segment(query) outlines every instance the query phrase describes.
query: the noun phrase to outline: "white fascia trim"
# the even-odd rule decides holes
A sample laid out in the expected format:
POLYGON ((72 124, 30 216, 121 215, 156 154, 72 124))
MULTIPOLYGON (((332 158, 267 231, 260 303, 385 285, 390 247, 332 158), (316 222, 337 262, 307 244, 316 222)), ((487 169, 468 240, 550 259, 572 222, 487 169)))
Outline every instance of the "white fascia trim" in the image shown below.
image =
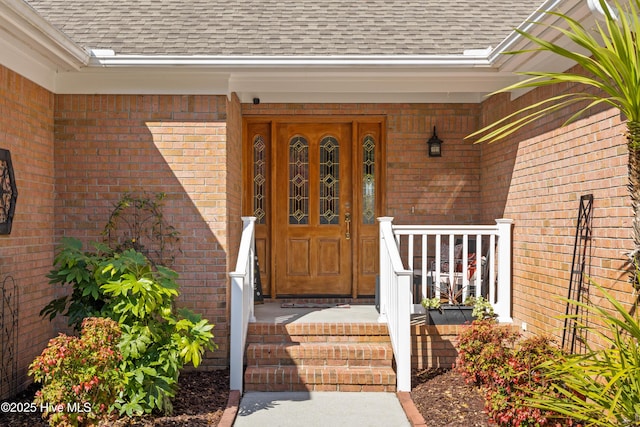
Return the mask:
POLYGON ((542 22, 549 17, 548 13, 556 8, 563 0, 547 0, 534 12, 499 44, 496 47, 488 56, 488 60, 493 64, 497 64, 505 52, 522 49, 522 43, 529 41, 521 35, 518 31, 531 33, 533 28, 540 26, 535 23, 542 22))
MULTIPOLYGON (((489 63, 501 71, 509 71, 513 72, 524 71, 540 70, 540 66, 552 66, 559 61, 557 57, 547 52, 532 52, 528 54, 510 55, 504 53, 512 51, 538 49, 536 45, 517 31, 519 31, 534 35, 541 38, 558 43, 569 48, 569 40, 559 40, 561 33, 552 26, 557 25, 566 25, 559 17, 549 12, 559 12, 570 16, 579 21, 592 18, 592 14, 589 9, 589 0, 547 0, 491 52, 488 56, 489 63)), ((575 49, 576 45, 570 48, 575 49)))
POLYGON ((56 67, 56 71, 78 70, 89 62, 89 54, 71 40, 63 33, 54 27, 25 2, 21 0, 3 0, 0 4, 0 26, 13 35, 16 40, 39 54, 47 61, 51 62, 56 67))
POLYGON ((91 57, 90 66, 99 67, 148 67, 167 66, 214 67, 230 69, 260 68, 325 67, 341 68, 346 67, 430 67, 491 67, 486 54, 474 55, 441 55, 409 56, 268 56, 206 56, 202 55, 186 56, 117 55, 101 50, 94 50, 91 57))

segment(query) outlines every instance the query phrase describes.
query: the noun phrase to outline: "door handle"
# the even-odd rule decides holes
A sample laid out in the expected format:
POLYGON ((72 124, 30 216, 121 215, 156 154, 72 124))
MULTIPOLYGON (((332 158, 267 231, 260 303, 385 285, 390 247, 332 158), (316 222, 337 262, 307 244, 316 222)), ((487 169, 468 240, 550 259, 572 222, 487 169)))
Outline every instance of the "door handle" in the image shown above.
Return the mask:
POLYGON ((346 240, 350 240, 351 235, 350 230, 351 218, 351 214, 346 212, 345 217, 346 232, 345 236, 346 240))

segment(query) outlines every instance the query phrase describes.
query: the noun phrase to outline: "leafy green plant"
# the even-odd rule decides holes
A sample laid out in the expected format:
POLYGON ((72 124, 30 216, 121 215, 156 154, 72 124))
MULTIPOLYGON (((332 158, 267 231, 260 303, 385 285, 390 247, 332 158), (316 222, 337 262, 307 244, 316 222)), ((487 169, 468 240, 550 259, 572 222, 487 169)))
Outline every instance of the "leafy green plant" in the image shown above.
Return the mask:
POLYGON ((441 307, 441 303, 440 298, 436 297, 432 298, 423 298, 421 302, 421 305, 426 309, 438 309, 441 307))
POLYGON ((95 245, 96 252, 84 252, 82 243, 76 239, 64 237, 61 242, 54 260, 54 269, 48 274, 49 284, 60 285, 72 284, 72 293, 53 300, 41 310, 40 316, 48 316, 51 321, 58 313, 67 316, 69 326, 78 331, 84 318, 95 316, 101 316, 104 305, 107 301, 96 278, 99 273, 99 267, 113 256, 113 250, 104 245, 99 244, 95 245))
POLYGON ((464 304, 468 306, 473 306, 472 316, 477 319, 492 319, 496 317, 494 309, 492 304, 485 297, 480 296, 478 297, 469 297, 465 300, 464 304))
POLYGON ((50 426, 65 426, 94 425, 110 413, 119 394, 124 388, 125 377, 120 368, 122 358, 118 348, 118 344, 121 333, 119 324, 111 319, 99 318, 87 318, 82 323, 82 329, 80 337, 69 336, 62 334, 50 340, 48 345, 40 355, 30 364, 29 373, 36 381, 43 384, 42 389, 36 393, 35 404, 43 409, 43 417, 48 418, 50 426))
MULTIPOLYGON (((579 328, 598 338, 601 343, 598 347, 588 345, 586 353, 567 356, 561 363, 546 362, 541 365, 548 379, 558 379, 553 384, 554 390, 564 399, 555 399, 541 393, 530 399, 528 404, 536 407, 572 417, 588 426, 640 426, 640 321, 636 305, 631 311, 632 315, 608 292, 598 284, 594 284, 610 305, 609 309, 599 304, 591 304, 575 301, 570 302, 583 308, 592 315, 589 325, 578 323, 579 328)), ((567 316, 578 321, 577 316, 567 316)))
POLYGON ((214 349, 212 330, 213 326, 199 316, 186 309, 181 309, 177 314, 171 309, 178 294, 177 273, 159 265, 155 270, 145 256, 131 249, 114 255, 113 259, 100 271, 104 282, 100 287, 109 300, 102 312, 120 322, 123 332, 120 348, 124 358, 124 369, 126 376, 125 398, 119 409, 129 415, 149 412, 154 409, 171 412, 170 398, 174 396, 180 369, 187 363, 192 363, 196 367, 200 364, 204 351, 214 349))
POLYGON ((149 413, 155 409, 171 413, 171 399, 175 394, 179 372, 187 362, 197 367, 200 363, 205 351, 215 349, 212 331, 213 325, 188 309, 174 310, 175 301, 178 296, 177 273, 166 267, 152 264, 143 254, 131 249, 118 253, 103 245, 96 245, 98 252, 82 252, 82 243, 73 239, 64 239, 53 270, 49 276, 53 284, 71 284, 73 290, 70 296, 55 300, 44 308, 41 313, 52 318, 59 314, 68 314, 70 324, 75 327, 82 316, 89 315, 112 318, 121 324, 122 335, 118 346, 123 356, 121 368, 125 376, 125 387, 115 405, 121 412, 130 415, 149 413))

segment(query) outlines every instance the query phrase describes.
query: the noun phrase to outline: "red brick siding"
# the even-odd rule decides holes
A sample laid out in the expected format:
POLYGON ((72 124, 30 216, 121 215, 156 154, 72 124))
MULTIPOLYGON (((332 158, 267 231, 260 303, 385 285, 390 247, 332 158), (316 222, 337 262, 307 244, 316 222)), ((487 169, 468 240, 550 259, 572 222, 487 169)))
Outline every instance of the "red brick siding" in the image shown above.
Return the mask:
POLYGON ((387 215, 395 217, 395 223, 402 224, 426 223, 437 224, 449 223, 468 224, 481 220, 480 199, 480 147, 462 139, 477 127, 479 105, 473 104, 254 104, 243 104, 243 115, 254 115, 385 115, 387 120, 387 156, 386 175, 387 215), (433 126, 437 126, 437 134, 443 141, 443 156, 439 158, 428 158, 426 141, 432 136, 433 126))
POLYGON ((58 95, 56 99, 55 117, 56 203, 56 237, 73 236, 88 242, 102 239, 100 233, 113 206, 125 192, 163 192, 167 194, 164 213, 167 221, 180 231, 182 253, 176 260, 174 268, 180 274, 181 296, 182 303, 200 313, 216 325, 214 332, 222 350, 214 352, 206 363, 212 366, 227 366, 226 344, 228 327, 226 301, 226 291, 229 251, 236 250, 228 235, 230 210, 228 200, 227 153, 226 100, 224 96, 124 96, 58 95))
MULTIPOLYGON (((482 194, 484 219, 504 216, 515 220, 513 252, 513 315, 516 320, 528 322, 530 331, 560 333, 554 329, 563 325, 563 321, 554 317, 564 313, 566 305, 556 297, 567 297, 580 196, 589 193, 594 195, 593 243, 587 273, 596 281, 619 291, 615 294, 624 301, 630 301, 630 288, 621 270, 625 259, 623 252, 631 250, 631 216, 630 201, 626 187, 628 158, 623 124, 617 111, 600 109, 568 126, 562 127, 563 122, 575 111, 564 111, 522 131, 508 140, 482 146, 482 194)), ((513 102, 505 96, 494 97, 483 104, 483 121, 487 123, 517 108, 535 102, 545 96, 562 91, 582 89, 565 86, 552 91, 548 88, 531 92, 513 102)))
MULTIPOLYGON (((10 150, 19 195, 11 234, 0 236, 0 282, 11 276, 18 287, 18 323, 19 327, 18 348, 13 349, 17 354, 19 388, 24 387, 27 381, 27 369, 32 360, 40 353, 54 333, 52 323, 39 317, 39 311, 55 296, 45 277, 52 265, 54 245, 54 205, 53 116, 54 96, 46 90, 0 65, 0 148, 10 150)), ((1 380, 0 398, 7 397, 8 385, 1 380)), ((7 279, 6 286, 10 286, 13 282, 7 279)), ((10 320, 7 312, 6 322, 10 320)))

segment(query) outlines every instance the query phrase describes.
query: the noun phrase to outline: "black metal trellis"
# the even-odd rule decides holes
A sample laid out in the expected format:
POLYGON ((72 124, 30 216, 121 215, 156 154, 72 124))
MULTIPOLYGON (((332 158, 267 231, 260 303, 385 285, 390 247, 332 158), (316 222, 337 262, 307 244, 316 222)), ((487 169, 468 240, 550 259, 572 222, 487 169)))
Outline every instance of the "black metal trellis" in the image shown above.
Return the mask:
POLYGON ((585 351, 585 337, 578 334, 580 328, 580 324, 584 324, 586 314, 583 309, 572 301, 582 302, 588 294, 588 283, 585 283, 585 272, 587 264, 588 250, 591 244, 592 231, 591 228, 593 204, 593 194, 589 194, 581 196, 576 229, 574 248, 568 294, 568 300, 566 308, 562 342, 562 348, 571 353, 585 351))
POLYGON ((18 390, 18 368, 17 364, 18 336, 18 294, 17 285, 13 277, 8 276, 1 282, 0 297, 0 398, 4 399, 16 395, 18 390))

